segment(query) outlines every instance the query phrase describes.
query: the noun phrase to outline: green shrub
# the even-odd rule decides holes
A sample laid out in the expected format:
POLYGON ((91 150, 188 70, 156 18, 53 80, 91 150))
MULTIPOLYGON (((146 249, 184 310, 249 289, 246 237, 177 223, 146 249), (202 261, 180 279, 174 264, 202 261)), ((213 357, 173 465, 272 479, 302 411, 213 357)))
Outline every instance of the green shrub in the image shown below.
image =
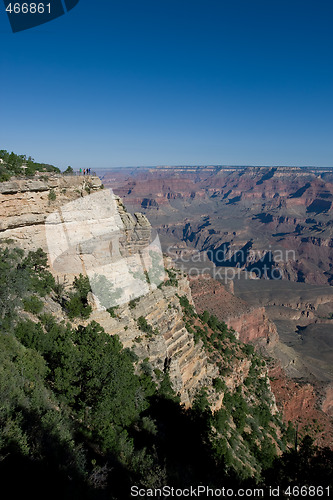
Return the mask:
POLYGON ((11 152, 4 150, 0 150, 0 158, 4 161, 0 166, 0 181, 7 180, 14 175, 25 175, 29 176, 34 175, 37 171, 60 172, 60 170, 52 165, 48 164, 38 163, 33 160, 30 156, 27 159, 26 155, 18 155, 13 152, 11 152), (26 167, 25 172, 22 168, 23 164, 25 164, 27 168, 26 167))
POLYGON ((180 296, 179 299, 180 304, 183 309, 183 311, 185 319, 192 318, 190 317, 196 318, 197 316, 196 312, 195 312, 194 308, 190 303, 187 297, 184 295, 185 296, 180 296))
POLYGON ((52 274, 48 271, 47 254, 40 248, 35 251, 29 251, 28 255, 25 257, 19 265, 19 268, 25 270, 29 275, 30 284, 29 285, 29 289, 34 292, 43 297, 50 292, 55 286, 55 280, 52 274))
POLYGON ((73 287, 76 291, 77 295, 81 298, 82 298, 86 299, 88 294, 91 290, 90 283, 88 276, 83 276, 80 272, 79 277, 75 277, 73 283, 73 287))
POLYGON ((208 311, 206 310, 199 316, 202 322, 207 323, 210 317, 210 315, 208 311))
POLYGON ((6 170, 4 168, 0 167, 0 182, 4 182, 8 181, 11 177, 10 173, 6 172, 6 170))
POLYGON ((80 274, 79 277, 75 277, 73 284, 74 291, 69 294, 69 299, 65 305, 65 307, 67 314, 70 319, 74 319, 76 317, 81 317, 82 319, 86 319, 91 315, 92 309, 87 300, 88 293, 91 291, 90 286, 89 278, 80 274))
POLYGON ((115 307, 111 307, 107 309, 107 312, 109 312, 110 316, 114 318, 118 317, 117 316, 116 311, 119 307, 120 306, 113 306, 115 307))
POLYGON ((24 299, 23 300, 24 310, 33 314, 37 314, 41 312, 43 308, 43 303, 37 296, 33 295, 31 297, 24 299))
POLYGON ((215 330, 216 329, 219 322, 216 316, 212 315, 204 322, 207 322, 209 327, 213 330, 215 330))
POLYGON ((223 408, 221 408, 221 409, 215 412, 214 415, 213 424, 216 429, 220 432, 225 433, 225 429, 227 425, 228 419, 228 415, 227 411, 223 408))
POLYGON ((129 307, 130 309, 134 309, 135 308, 137 304, 140 299, 138 298, 136 298, 129 301, 129 307))
POLYGON ((163 373, 160 369, 156 368, 154 370, 155 375, 157 379, 161 379, 163 375, 163 373))
POLYGON ((170 379, 169 373, 165 372, 167 373, 164 373, 158 389, 158 394, 165 399, 170 400, 176 403, 180 403, 180 398, 175 392, 173 388, 172 383, 170 379))
POLYGON ((142 316, 140 316, 137 321, 137 324, 140 330, 148 334, 152 334, 155 333, 151 325, 149 325, 145 318, 142 316))
POLYGON ((44 333, 41 325, 30 320, 22 320, 17 323, 14 331, 15 335, 21 342, 25 347, 39 350, 43 343, 44 337, 44 333))
POLYGON ((207 391, 206 387, 203 387, 199 390, 198 390, 193 401, 193 405, 192 407, 194 412, 197 413, 203 413, 207 411, 210 412, 210 408, 209 403, 207 396, 207 391))
POLYGON ((73 319, 77 317, 82 317, 80 318, 85 319, 89 318, 90 314, 91 314, 92 310, 91 306, 83 303, 79 296, 75 295, 74 294, 66 304, 66 310, 67 314, 70 319, 73 319))
POLYGON ((48 197, 49 201, 52 202, 56 200, 56 194, 54 190, 55 189, 51 189, 49 192, 48 197))
POLYGON ((226 389, 226 385, 224 381, 223 380, 219 378, 215 378, 213 381, 213 386, 216 390, 217 392, 221 392, 225 390, 226 389))
POLYGON ((254 353, 254 348, 253 346, 248 344, 244 344, 242 348, 243 352, 248 356, 253 355, 254 353))
POLYGON ((165 286, 178 286, 178 282, 176 273, 173 271, 169 269, 165 269, 165 270, 168 275, 169 279, 166 281, 164 283, 165 286))
POLYGON ((141 370, 144 375, 149 375, 151 378, 152 372, 152 367, 150 363, 148 358, 146 358, 141 362, 140 367, 141 370))
POLYGON ((291 421, 288 421, 288 426, 285 432, 285 435, 287 443, 295 444, 296 432, 295 427, 291 421))

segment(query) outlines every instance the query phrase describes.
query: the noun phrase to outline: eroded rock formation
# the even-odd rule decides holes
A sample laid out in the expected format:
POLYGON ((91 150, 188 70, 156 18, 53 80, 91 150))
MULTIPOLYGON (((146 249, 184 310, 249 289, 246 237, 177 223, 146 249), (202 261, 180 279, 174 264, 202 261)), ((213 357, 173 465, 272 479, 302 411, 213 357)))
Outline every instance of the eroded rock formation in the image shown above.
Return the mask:
POLYGON ((243 300, 231 294, 223 285, 212 278, 208 275, 202 275, 190 279, 191 288, 194 301, 199 314, 206 310, 213 314, 221 320, 225 321, 228 326, 238 332, 240 341, 245 343, 252 342, 267 349, 268 345, 272 345, 278 341, 278 335, 275 325, 268 318, 264 307, 257 307, 251 306, 243 300))

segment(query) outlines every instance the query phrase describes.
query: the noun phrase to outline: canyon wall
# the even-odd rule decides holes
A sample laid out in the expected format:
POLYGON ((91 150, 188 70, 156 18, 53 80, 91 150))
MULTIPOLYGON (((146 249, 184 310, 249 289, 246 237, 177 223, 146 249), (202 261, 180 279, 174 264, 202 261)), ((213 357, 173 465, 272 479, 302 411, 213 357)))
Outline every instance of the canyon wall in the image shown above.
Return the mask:
POLYGON ((228 327, 232 328, 238 333, 240 341, 246 343, 251 342, 267 350, 269 346, 274 345, 278 340, 278 334, 275 326, 273 322, 269 320, 264 307, 254 307, 230 293, 223 285, 206 274, 190 279, 192 294, 197 311, 201 313, 206 310, 221 320, 225 321, 228 327))
MULTIPOLYGON (((212 409, 220 409, 223 399, 223 392, 217 393, 213 386, 213 380, 219 376, 219 368, 207 356, 201 340, 196 339, 186 328, 180 297, 185 296, 193 304, 189 281, 184 273, 174 268, 171 259, 165 258, 162 263, 163 275, 154 283, 155 273, 147 274, 147 280, 142 276, 133 278, 138 272, 133 263, 146 265, 156 244, 149 221, 143 214, 137 213, 132 216, 127 210, 118 196, 110 197, 97 177, 87 177, 50 175, 34 179, 16 179, 0 184, 0 211, 1 215, 0 238, 12 246, 18 246, 27 251, 41 248, 48 253, 52 273, 70 291, 72 279, 80 273, 91 275, 91 270, 103 273, 112 263, 116 273, 116 291, 121 290, 123 295, 122 300, 115 303, 111 315, 96 295, 90 293, 89 300, 93 310, 89 321, 94 320, 101 324, 108 334, 117 334, 124 346, 133 349, 141 362, 147 361, 157 381, 167 371, 172 384, 185 406, 190 406, 199 389, 205 387, 212 409), (144 318, 151 329, 147 333, 139 327, 140 318, 144 318), (174 274, 173 281, 168 280, 168 275, 164 273, 164 268, 174 274)), ((267 335, 264 331, 266 321, 262 311, 252 312, 252 323, 241 328, 242 316, 238 316, 237 328, 245 341, 255 337, 267 342, 267 335), (256 333, 254 324, 257 320, 260 324, 256 333)), ((234 369, 225 376, 226 387, 232 390, 243 384, 252 362, 245 357, 235 360, 234 369)), ((81 320, 74 320, 74 324, 85 323, 81 320)), ((57 313, 61 319, 61 309, 57 313)))
MULTIPOLYGON (((133 348, 141 360, 147 359, 156 373, 163 373, 167 366, 171 381, 186 407, 190 405, 198 388, 205 386, 209 387, 212 405, 221 404, 212 388, 212 379, 218 375, 218 369, 208 361, 201 341, 195 343, 193 336, 185 328, 179 296, 186 295, 191 301, 191 293, 187 279, 179 272, 177 276, 177 286, 165 286, 157 288, 157 284, 136 280, 144 288, 137 291, 132 287, 128 277, 128 259, 136 255, 142 257, 144 249, 148 247, 151 234, 151 227, 146 217, 138 212, 133 216, 127 212, 119 196, 113 197, 115 211, 110 217, 108 200, 97 177, 65 177, 51 175, 41 179, 29 180, 16 179, 0 184, 0 211, 1 215, 0 238, 27 251, 41 248, 49 254, 51 270, 57 279, 69 286, 73 277, 81 272, 85 275, 91 269, 104 269, 103 264, 114 261, 119 285, 126 289, 128 295, 117 308, 117 317, 113 318, 99 302, 91 295, 90 299, 93 310, 90 320, 97 320, 109 334, 118 334, 124 346, 133 348), (137 325, 139 317, 144 317, 156 333, 144 334, 137 325), (67 253, 62 251, 62 232, 66 232, 67 253), (51 224, 54 242, 47 238, 48 224, 51 224), (126 277, 122 276, 122 262, 126 262, 126 277), (128 301, 134 297, 135 301, 130 308, 128 301), (87 238, 88 244, 84 245, 83 236, 87 238)), ((170 268, 170 260, 162 264, 170 268)))

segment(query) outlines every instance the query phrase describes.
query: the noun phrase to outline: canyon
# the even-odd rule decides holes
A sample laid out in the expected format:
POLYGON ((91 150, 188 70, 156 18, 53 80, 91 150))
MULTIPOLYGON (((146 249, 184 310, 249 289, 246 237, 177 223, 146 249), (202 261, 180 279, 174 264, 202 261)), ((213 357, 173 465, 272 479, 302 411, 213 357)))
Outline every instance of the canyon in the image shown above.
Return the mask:
POLYGON ((273 168, 253 167, 233 169, 229 168, 177 168, 140 169, 112 171, 101 174, 106 186, 111 178, 112 187, 130 209, 141 207, 144 212, 148 211, 152 225, 157 228, 167 243, 177 243, 181 240, 200 251, 210 250, 214 264, 226 266, 239 266, 249 271, 253 268, 260 277, 262 267, 266 262, 268 274, 276 268, 285 279, 316 284, 329 284, 331 279, 332 253, 332 234, 333 228, 331 219, 333 195, 333 175, 330 169, 290 168, 278 167, 273 168))
MULTIPOLYGON (((172 384, 186 408, 190 406, 197 392, 203 387, 208 387, 211 406, 216 410, 221 407, 223 396, 214 391, 212 382, 218 375, 218 368, 208 360, 201 341, 195 342, 193 336, 186 329, 179 297, 186 296, 192 303, 190 286, 185 273, 175 269, 171 272, 176 274, 175 286, 157 286, 152 279, 147 282, 143 275, 134 280, 133 275, 137 271, 135 255, 147 260, 147 254, 156 247, 151 246, 151 226, 146 217, 137 211, 133 216, 128 212, 118 196, 110 195, 109 190, 104 190, 100 178, 94 177, 52 175, 31 180, 15 179, 0 184, 0 209, 1 217, 0 238, 9 248, 17 247, 27 251, 35 251, 40 248, 47 253, 51 270, 58 282, 70 289, 73 279, 81 273, 92 278, 96 269, 106 277, 111 262, 116 270, 116 281, 111 284, 123 290, 124 297, 102 307, 101 296, 90 294, 90 301, 93 311, 89 320, 98 322, 109 334, 118 335, 125 348, 131 348, 141 360, 148 359, 154 373, 163 373, 166 363, 172 384), (139 317, 144 317, 156 334, 143 334, 138 325, 139 317), (115 314, 111 315, 106 309, 109 305, 115 308, 115 314)), ((241 377, 239 373, 229 375, 228 386, 240 385, 246 376, 245 372, 241 377), (237 376, 237 385, 232 379, 237 376)), ((166 271, 174 267, 171 258, 162 258, 162 264, 166 271)), ((50 312, 63 319, 61 308, 53 303, 50 312)), ((157 282, 163 284, 167 277, 164 271, 157 282)), ((89 324, 79 319, 75 324, 89 324)))
POLYGON ((271 388, 265 361, 240 339, 240 335, 213 315, 197 314, 187 273, 177 267, 169 256, 162 254, 158 238, 147 217, 139 211, 129 212, 120 197, 104 187, 97 177, 65 175, 53 171, 28 177, 12 177, 0 184, 0 235, 2 280, 0 293, 2 358, 1 369, 2 428, 1 469, 9 479, 21 467, 34 482, 44 464, 50 477, 61 477, 62 469, 78 471, 75 483, 97 491, 128 470, 128 485, 132 471, 141 475, 143 484, 159 484, 167 478, 163 468, 168 461, 168 472, 188 471, 192 461, 200 474, 205 474, 206 464, 210 478, 214 461, 217 477, 221 481, 221 474, 235 478, 259 479, 272 461, 291 445, 271 388), (153 475, 147 479, 145 471, 153 468, 153 475), (81 477, 83 461, 86 475, 81 477))
POLYGON ((308 390, 312 393, 310 406, 321 414, 326 428, 331 421, 333 371, 332 329, 333 291, 330 285, 332 280, 332 226, 333 170, 329 169, 286 167, 171 167, 141 168, 100 172, 103 182, 121 196, 128 207, 144 212, 160 236, 163 250, 170 255, 180 268, 192 275, 191 285, 194 301, 199 311, 206 309, 224 320, 238 332, 244 341, 253 343, 275 359, 275 363, 295 390, 295 398, 278 389, 278 385, 286 384, 285 380, 272 384, 280 405, 290 408, 285 413, 301 420, 304 408, 300 402, 308 390), (295 401, 295 411, 290 409, 295 401))
MULTIPOLYGON (((186 172, 185 181, 186 189, 181 196, 173 192, 182 185, 178 180, 170 184, 164 177, 154 203, 151 197, 131 197, 139 183, 141 195, 156 188, 139 178, 127 192, 120 175, 112 178, 112 203, 109 203, 108 190, 102 189, 109 184, 106 178, 51 175, 29 180, 15 179, 0 184, 1 221, 0 238, 10 246, 17 246, 27 251, 41 248, 48 253, 52 273, 68 288, 78 273, 89 274, 89 269, 105 268, 104 255, 118 263, 115 287, 127 284, 130 291, 124 299, 112 304, 114 311, 112 315, 91 294, 90 301, 93 311, 90 320, 98 321, 109 334, 118 335, 125 348, 131 348, 141 360, 148 360, 156 381, 167 365, 171 382, 185 407, 190 407, 199 389, 207 388, 210 406, 215 412, 223 406, 223 394, 214 390, 213 383, 219 374, 216 365, 204 349, 201 340, 196 341, 186 325, 179 297, 187 296, 199 314, 207 310, 234 330, 240 342, 251 343, 269 360, 268 369, 273 393, 271 406, 272 412, 281 410, 286 421, 298 422, 300 429, 307 428, 310 419, 319 421, 322 430, 316 434, 317 443, 324 443, 326 433, 331 434, 332 390, 330 350, 324 363, 321 347, 315 364, 308 352, 313 350, 313 342, 308 342, 307 352, 302 351, 299 332, 303 327, 303 337, 314 339, 313 333, 306 335, 306 328, 322 326, 330 328, 331 321, 328 316, 333 299, 331 289, 324 280, 295 282, 295 274, 289 272, 286 278, 277 280, 261 279, 251 269, 248 255, 242 262, 237 254, 248 242, 241 230, 225 231, 228 226, 237 227, 237 209, 228 216, 212 211, 207 198, 211 191, 194 192, 192 175, 200 179, 217 173, 213 170, 199 173, 195 170, 186 172), (150 249, 155 228, 159 233, 164 252, 170 256, 163 256, 164 275, 158 283, 140 278, 136 284, 125 280, 121 262, 150 249), (234 256, 235 266, 216 266, 216 251, 224 247, 220 237, 232 237, 227 255, 230 262, 234 256), (98 236, 98 249, 82 243, 96 238, 96 219, 106 225, 98 236), (143 334, 138 325, 140 317, 145 318, 155 334, 143 334), (233 280, 227 273, 216 281, 213 270, 217 268, 225 271, 233 269, 233 280), (117 226, 118 233, 110 238, 105 236, 109 224, 117 226), (55 231, 51 251, 48 239, 48 224, 55 231), (103 203, 94 207, 84 201, 95 197, 103 203), (174 274, 174 285, 168 285, 168 273, 174 274), (191 276, 191 267, 206 271, 191 276), (63 237, 59 228, 67 225, 67 234, 63 237), (111 219, 105 208, 113 205, 111 219), (68 248, 62 249, 61 240, 66 239, 68 248), (128 206, 133 207, 134 217, 127 210, 128 206), (73 210, 79 214, 72 223, 73 210), (199 204, 191 205, 199 196, 199 204)), ((243 384, 249 373, 250 361, 242 359, 233 361, 233 370, 225 376, 226 387, 234 391, 243 384)), ((272 228, 264 231, 247 227, 246 232, 266 237, 272 228)), ((253 239, 253 247, 262 252, 264 240, 253 239)), ((266 224, 265 219, 251 218, 254 224, 266 224)), ((53 303, 52 309, 61 319, 61 312, 53 303)), ((268 174, 261 172, 261 178, 268 174)))

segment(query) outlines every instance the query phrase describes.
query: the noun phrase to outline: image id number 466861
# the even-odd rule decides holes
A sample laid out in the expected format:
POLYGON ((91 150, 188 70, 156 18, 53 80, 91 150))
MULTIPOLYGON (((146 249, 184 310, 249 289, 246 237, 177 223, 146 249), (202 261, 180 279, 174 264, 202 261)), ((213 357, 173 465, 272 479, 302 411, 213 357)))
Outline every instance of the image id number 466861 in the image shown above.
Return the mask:
POLYGON ((290 496, 291 498, 302 497, 330 497, 330 486, 325 487, 321 486, 294 486, 289 486, 284 492, 284 494, 290 496))
POLYGON ((9 3, 7 7, 6 6, 6 11, 11 14, 13 13, 16 14, 42 14, 46 13, 50 14, 51 12, 51 3, 46 4, 42 3, 9 3))

